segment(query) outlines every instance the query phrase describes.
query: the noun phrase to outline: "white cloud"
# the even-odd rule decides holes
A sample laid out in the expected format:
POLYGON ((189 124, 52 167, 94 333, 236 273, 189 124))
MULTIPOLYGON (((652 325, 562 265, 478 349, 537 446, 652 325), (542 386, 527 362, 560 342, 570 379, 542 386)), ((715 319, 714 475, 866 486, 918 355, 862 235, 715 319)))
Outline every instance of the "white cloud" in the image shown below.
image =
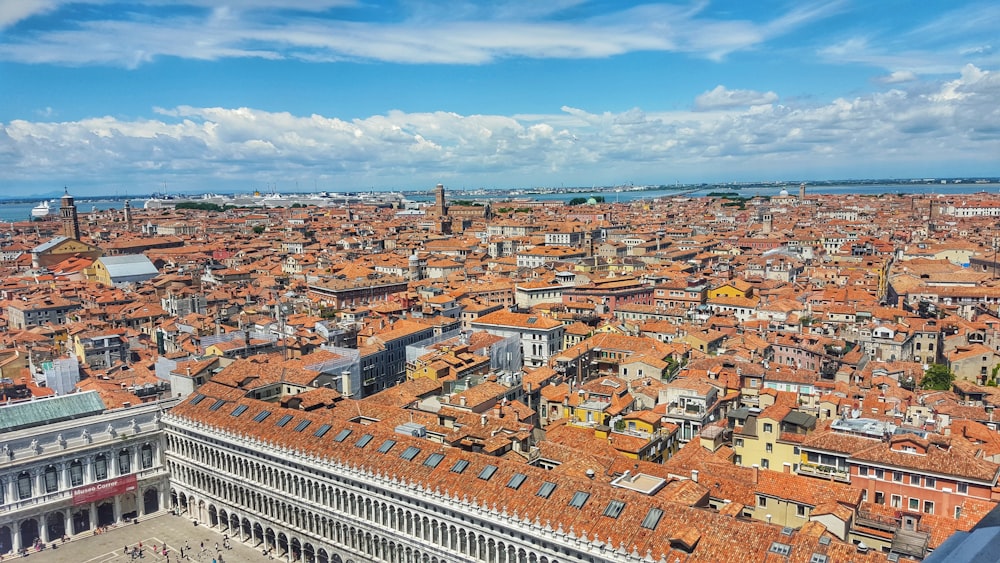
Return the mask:
POLYGON ((913 71, 895 71, 887 75, 880 77, 878 81, 884 84, 896 84, 915 81, 918 77, 913 71))
POLYGON ((717 88, 700 96, 703 107, 721 108, 725 111, 649 112, 636 108, 620 113, 594 113, 566 106, 557 114, 524 116, 462 115, 451 112, 409 113, 398 111, 356 119, 262 111, 258 109, 184 106, 154 110, 156 118, 125 120, 107 116, 65 122, 17 120, 0 125, 0 165, 9 181, 43 183, 57 177, 97 185, 109 178, 134 183, 134 191, 153 190, 162 182, 206 191, 280 179, 327 182, 324 188, 387 185, 415 187, 455 177, 467 185, 510 185, 545 182, 585 185, 600 181, 702 179, 709 177, 744 178, 751 172, 776 178, 827 171, 840 177, 856 177, 869 166, 900 176, 919 176, 926 167, 946 168, 966 163, 992 170, 1000 150, 1000 74, 969 66, 954 80, 915 83, 868 95, 812 106, 776 103, 777 94, 717 88))
POLYGON ((774 103, 779 99, 775 92, 759 92, 751 90, 730 90, 719 84, 712 90, 701 94, 695 98, 695 108, 700 111, 736 108, 744 108, 751 106, 774 103))
MULTIPOLYGON (((550 2, 447 3, 447 10, 431 3, 415 5, 414 11, 401 21, 361 21, 336 19, 328 8, 344 3, 330 0, 312 5, 306 0, 281 4, 280 10, 264 0, 246 0, 219 7, 207 0, 187 0, 188 10, 169 10, 170 3, 150 1, 115 10, 114 4, 99 12, 100 16, 0 38, 0 60, 65 65, 115 65, 133 68, 162 56, 207 60, 237 57, 294 58, 308 61, 369 60, 407 63, 482 64, 510 57, 547 58, 601 58, 639 51, 683 52, 714 59, 759 44, 831 13, 829 9, 797 8, 770 21, 728 20, 701 14, 699 5, 690 8, 659 4, 649 4, 588 17, 561 17, 565 10, 579 4, 578 0, 550 2)), ((30 0, 33 7, 22 10, 8 10, 7 20, 14 21, 58 7, 56 1, 30 0)))

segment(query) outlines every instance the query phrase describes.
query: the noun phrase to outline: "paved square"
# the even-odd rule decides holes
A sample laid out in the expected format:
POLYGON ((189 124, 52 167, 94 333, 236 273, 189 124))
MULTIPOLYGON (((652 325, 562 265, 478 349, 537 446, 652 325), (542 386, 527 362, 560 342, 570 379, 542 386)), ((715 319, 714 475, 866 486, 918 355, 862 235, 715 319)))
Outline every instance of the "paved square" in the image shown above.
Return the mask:
MULTIPOLYGON (((39 552, 31 551, 27 561, 38 563, 164 563, 168 560, 160 553, 155 554, 151 551, 154 545, 161 551, 165 541, 168 547, 169 562, 174 563, 179 561, 179 550, 187 544, 193 549, 185 550, 185 561, 204 563, 210 563, 214 557, 218 562, 219 553, 214 547, 218 545, 223 563, 249 563, 285 561, 276 555, 273 560, 261 554, 261 548, 254 548, 231 538, 229 550, 223 549, 223 532, 200 525, 194 526, 191 519, 181 516, 174 516, 166 511, 143 519, 137 524, 123 524, 97 535, 89 532, 75 536, 70 542, 60 544, 57 549, 48 548, 39 552), (134 559, 125 553, 126 545, 130 550, 140 542, 144 547, 144 557, 134 559), (201 551, 202 541, 206 549, 201 551)), ((21 560, 15 557, 3 560, 21 560)))

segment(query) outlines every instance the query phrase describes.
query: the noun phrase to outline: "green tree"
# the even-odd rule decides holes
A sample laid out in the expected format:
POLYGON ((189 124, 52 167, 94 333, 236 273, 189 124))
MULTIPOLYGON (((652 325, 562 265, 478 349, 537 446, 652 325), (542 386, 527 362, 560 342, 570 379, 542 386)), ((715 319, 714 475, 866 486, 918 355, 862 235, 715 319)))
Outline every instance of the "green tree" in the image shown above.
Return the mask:
POLYGON ((572 206, 585 204, 587 202, 587 198, 583 197, 573 197, 567 204, 572 206))
POLYGON ((253 227, 253 232, 258 235, 262 234, 265 230, 265 226, 261 225, 258 225, 253 227))
POLYGON ((934 364, 929 367, 921 381, 921 388, 929 390, 949 390, 955 377, 952 371, 946 366, 942 364, 934 364))

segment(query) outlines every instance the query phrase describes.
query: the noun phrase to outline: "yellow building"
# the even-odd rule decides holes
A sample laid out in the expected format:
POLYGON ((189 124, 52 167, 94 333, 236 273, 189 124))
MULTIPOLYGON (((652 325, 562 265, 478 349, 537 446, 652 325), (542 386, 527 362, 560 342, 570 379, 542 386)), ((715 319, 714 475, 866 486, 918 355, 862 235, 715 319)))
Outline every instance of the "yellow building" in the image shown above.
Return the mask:
POLYGON ((744 280, 740 279, 734 279, 723 284, 708 291, 707 295, 708 299, 720 297, 735 297, 748 298, 753 295, 753 286, 744 280))
POLYGON ((814 430, 816 425, 816 417, 792 409, 782 404, 775 404, 758 413, 754 410, 743 408, 730 413, 729 418, 734 424, 733 440, 734 462, 743 467, 756 467, 778 471, 797 472, 801 458, 799 446, 808 433, 814 430))

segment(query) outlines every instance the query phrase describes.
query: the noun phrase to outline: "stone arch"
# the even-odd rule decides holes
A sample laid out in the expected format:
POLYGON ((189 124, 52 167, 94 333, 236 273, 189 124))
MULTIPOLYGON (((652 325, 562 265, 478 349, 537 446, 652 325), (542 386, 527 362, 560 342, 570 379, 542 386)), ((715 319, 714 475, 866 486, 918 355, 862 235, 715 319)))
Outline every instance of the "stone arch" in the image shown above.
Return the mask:
POLYGON ((33 545, 37 540, 40 541, 40 534, 38 521, 34 518, 30 518, 21 522, 19 526, 20 541, 22 547, 28 547, 33 545))
POLYGON ((12 539, 13 535, 10 525, 0 526, 0 554, 5 554, 13 551, 13 546, 12 539))
MULTIPOLYGON (((160 501, 158 487, 153 486, 146 489, 143 494, 143 512, 148 515, 160 511, 160 501)), ((172 492, 172 499, 176 499, 176 495, 172 492)))
POLYGON ((288 538, 284 532, 278 532, 277 536, 276 541, 277 550, 282 557, 288 556, 289 552, 289 545, 288 538))
MULTIPOLYGON (((66 535, 65 522, 64 513, 56 511, 48 513, 45 518, 46 521, 47 537, 43 539, 46 541, 55 541, 66 535)), ((1 549, 0 553, 4 553, 1 549)))

